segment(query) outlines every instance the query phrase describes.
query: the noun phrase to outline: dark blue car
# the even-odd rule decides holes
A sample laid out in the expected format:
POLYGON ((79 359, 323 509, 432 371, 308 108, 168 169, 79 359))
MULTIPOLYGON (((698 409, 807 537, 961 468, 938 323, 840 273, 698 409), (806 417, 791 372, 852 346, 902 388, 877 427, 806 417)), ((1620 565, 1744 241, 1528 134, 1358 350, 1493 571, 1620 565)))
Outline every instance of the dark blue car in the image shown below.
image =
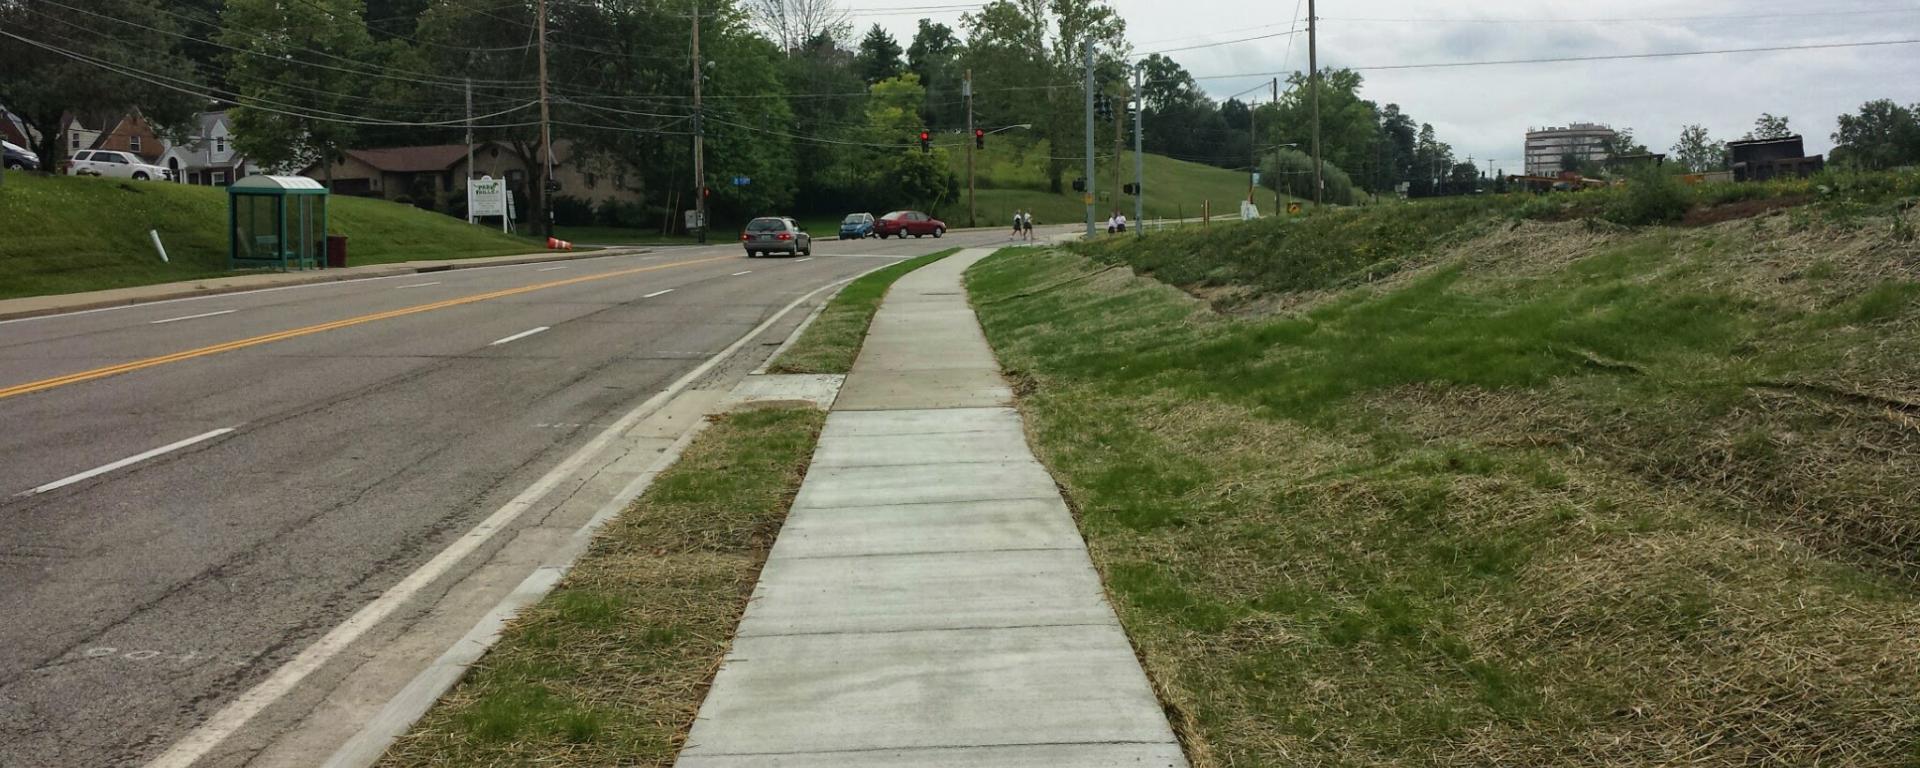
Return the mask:
POLYGON ((870 213, 854 213, 847 216, 840 225, 839 234, 840 239, 862 239, 874 236, 875 217, 870 213))

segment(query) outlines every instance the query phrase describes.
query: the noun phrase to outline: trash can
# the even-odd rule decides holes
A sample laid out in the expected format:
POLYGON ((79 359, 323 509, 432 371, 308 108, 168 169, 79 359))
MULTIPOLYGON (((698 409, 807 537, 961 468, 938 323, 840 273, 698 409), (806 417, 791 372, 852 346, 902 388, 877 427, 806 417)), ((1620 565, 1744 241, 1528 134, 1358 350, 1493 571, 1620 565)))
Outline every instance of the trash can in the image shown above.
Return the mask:
POLYGON ((347 237, 343 235, 327 235, 326 264, 327 268, 343 268, 347 266, 347 237))

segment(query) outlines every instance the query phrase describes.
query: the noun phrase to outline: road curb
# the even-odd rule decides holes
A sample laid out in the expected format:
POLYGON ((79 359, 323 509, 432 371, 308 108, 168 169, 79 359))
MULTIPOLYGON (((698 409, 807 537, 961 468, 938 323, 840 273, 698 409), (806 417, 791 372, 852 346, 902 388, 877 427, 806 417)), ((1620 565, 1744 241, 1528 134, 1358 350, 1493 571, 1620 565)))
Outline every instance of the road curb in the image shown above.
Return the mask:
MULTIPOLYGON (((272 289, 478 268, 507 266, 635 255, 650 252, 650 248, 613 247, 605 250, 586 252, 537 253, 483 260, 445 260, 405 262, 340 270, 317 270, 270 283, 208 286, 196 285, 197 281, 136 287, 149 288, 173 285, 178 289, 147 295, 86 299, 87 294, 71 294, 76 300, 66 303, 28 309, 10 309, 5 306, 11 302, 39 301, 50 297, 29 297, 13 300, 0 300, 0 321, 42 317, 168 301, 272 289)), ((224 276, 202 280, 230 279, 224 276)))

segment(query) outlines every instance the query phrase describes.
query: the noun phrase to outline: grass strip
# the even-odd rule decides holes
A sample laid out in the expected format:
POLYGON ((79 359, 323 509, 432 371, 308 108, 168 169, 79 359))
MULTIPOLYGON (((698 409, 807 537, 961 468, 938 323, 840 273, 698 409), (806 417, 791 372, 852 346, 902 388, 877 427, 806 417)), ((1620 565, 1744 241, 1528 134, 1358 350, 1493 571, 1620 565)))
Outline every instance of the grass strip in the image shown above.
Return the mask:
POLYGON ((958 252, 953 248, 904 261, 870 273, 849 283, 834 297, 801 337, 768 367, 769 372, 784 374, 845 374, 849 372, 858 354, 871 321, 886 293, 893 283, 910 272, 958 252))
POLYGON ((1592 237, 1577 223, 1495 233, 1398 282, 1322 296, 1287 314, 1227 317, 1177 288, 1062 251, 990 257, 967 278, 986 333, 1021 397, 1036 449, 1074 503, 1093 557, 1196 766, 1920 765, 1920 591, 1913 583, 1920 444, 1904 412, 1748 386, 1758 380, 1818 381, 1909 398, 1920 386, 1920 302, 1884 221, 1845 231, 1783 218, 1704 231, 1662 230, 1592 237))
MULTIPOLYGON (((10 173, 0 193, 0 299, 100 290, 244 274, 228 270, 229 201, 225 189, 180 184, 10 173), (162 263, 149 238, 149 230, 159 232, 171 261, 162 263)), ((348 264, 354 266, 420 260, 458 259, 531 253, 544 250, 528 241, 442 214, 379 200, 335 194, 329 198, 328 232, 348 236, 348 264)))
POLYGON ((666 766, 672 763, 739 620, 762 565, 801 481, 826 414, 810 408, 774 408, 721 415, 633 506, 608 525, 554 593, 519 616, 468 676, 390 749, 382 766, 534 765, 553 766, 666 766))

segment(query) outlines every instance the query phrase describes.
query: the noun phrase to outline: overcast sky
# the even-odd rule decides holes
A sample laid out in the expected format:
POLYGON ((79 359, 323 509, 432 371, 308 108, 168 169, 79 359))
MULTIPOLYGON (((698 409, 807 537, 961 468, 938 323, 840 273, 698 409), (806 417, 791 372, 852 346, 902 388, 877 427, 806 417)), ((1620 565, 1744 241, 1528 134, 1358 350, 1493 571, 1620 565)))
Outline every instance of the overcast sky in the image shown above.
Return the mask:
MULTIPOLYGON (((1920 44, 1865 48, 1733 54, 1697 57, 1442 69, 1364 70, 1364 97, 1381 104, 1398 103, 1417 120, 1430 122, 1461 158, 1494 159, 1502 169, 1518 170, 1528 127, 1591 121, 1629 127, 1655 151, 1667 151, 1685 124, 1701 123, 1719 139, 1738 139, 1762 112, 1788 115, 1814 154, 1830 150, 1837 117, 1876 97, 1920 103, 1920 44)), ((1322 0, 1319 4, 1321 66, 1365 68, 1408 64, 1629 54, 1920 38, 1920 0, 1487 0, 1447 4, 1430 0, 1322 0)), ((1140 53, 1285 32, 1305 12, 1303 0, 1285 0, 1109 0, 1128 21, 1128 37, 1140 53)), ((1168 53, 1197 77, 1306 69, 1306 38, 1300 34, 1289 47, 1289 36, 1168 53)), ((921 14, 957 27, 960 12, 865 15, 879 0, 852 0, 858 30, 879 22, 907 44, 921 14)), ((1201 83, 1216 98, 1246 89, 1268 78, 1203 79, 1201 83)))

